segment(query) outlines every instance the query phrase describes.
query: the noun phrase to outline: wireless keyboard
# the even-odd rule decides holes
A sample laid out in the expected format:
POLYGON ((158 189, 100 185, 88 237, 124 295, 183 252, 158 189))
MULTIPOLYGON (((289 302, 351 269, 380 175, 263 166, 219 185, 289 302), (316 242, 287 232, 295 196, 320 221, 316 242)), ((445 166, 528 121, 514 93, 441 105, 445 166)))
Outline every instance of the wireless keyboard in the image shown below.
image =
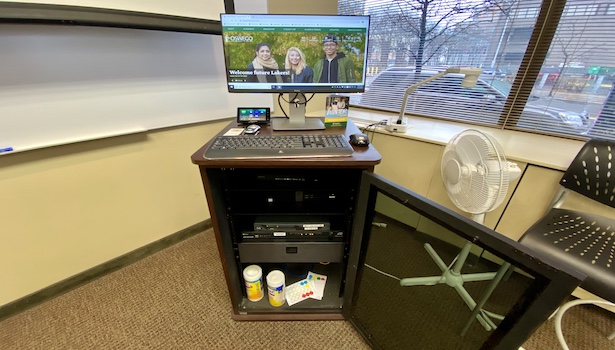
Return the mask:
POLYGON ((204 157, 209 159, 232 158, 280 158, 303 157, 338 157, 349 156, 353 153, 353 149, 342 134, 325 134, 321 135, 305 134, 299 135, 251 135, 229 136, 217 136, 212 142, 204 154, 204 157))

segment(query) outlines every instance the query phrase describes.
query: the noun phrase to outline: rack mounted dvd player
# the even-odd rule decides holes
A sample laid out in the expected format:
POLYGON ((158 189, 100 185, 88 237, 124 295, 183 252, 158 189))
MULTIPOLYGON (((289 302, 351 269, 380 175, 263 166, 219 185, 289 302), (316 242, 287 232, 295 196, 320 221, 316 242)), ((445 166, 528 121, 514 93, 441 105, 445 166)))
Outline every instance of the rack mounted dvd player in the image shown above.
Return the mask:
POLYGON ((287 242, 296 241, 342 241, 344 237, 344 231, 340 230, 260 230, 256 231, 242 231, 242 241, 250 240, 271 241, 289 241, 287 242))
POLYGON ((254 231, 242 231, 242 241, 252 240, 269 241, 342 241, 344 237, 344 230, 331 230, 331 225, 327 217, 315 216, 257 216, 253 225, 254 231))
POLYGON ((307 231, 330 230, 330 223, 328 219, 324 217, 317 217, 309 216, 311 217, 299 216, 257 216, 254 225, 254 231, 277 231, 281 230, 302 231, 307 231))

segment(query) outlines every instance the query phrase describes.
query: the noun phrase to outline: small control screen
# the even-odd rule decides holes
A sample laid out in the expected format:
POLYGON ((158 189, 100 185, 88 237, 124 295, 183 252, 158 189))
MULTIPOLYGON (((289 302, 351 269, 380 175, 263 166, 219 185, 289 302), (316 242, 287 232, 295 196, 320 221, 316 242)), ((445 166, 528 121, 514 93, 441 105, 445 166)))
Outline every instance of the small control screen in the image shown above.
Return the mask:
POLYGON ((239 107, 237 114, 237 123, 261 123, 265 124, 269 122, 270 116, 270 108, 245 108, 239 107))

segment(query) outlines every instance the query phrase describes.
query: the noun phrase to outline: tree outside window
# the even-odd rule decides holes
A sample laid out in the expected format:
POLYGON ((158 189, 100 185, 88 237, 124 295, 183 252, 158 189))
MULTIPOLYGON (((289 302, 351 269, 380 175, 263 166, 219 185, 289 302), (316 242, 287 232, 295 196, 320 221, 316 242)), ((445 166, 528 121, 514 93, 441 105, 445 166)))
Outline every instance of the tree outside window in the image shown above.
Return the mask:
MULTIPOLYGON (((540 70, 532 82, 516 74, 522 68, 535 27, 541 27, 537 22, 544 3, 564 3, 559 0, 341 0, 338 5, 340 14, 369 14, 371 18, 367 87, 366 97, 359 95, 351 97, 351 103, 359 106, 394 111, 406 87, 398 82, 404 74, 418 74, 425 70, 428 75, 450 66, 469 66, 482 68, 484 72, 480 79, 487 84, 501 88, 505 100, 511 89, 503 87, 502 83, 516 84, 530 93, 524 106, 516 106, 513 102, 503 103, 499 94, 497 99, 487 94, 474 103, 475 109, 467 112, 479 116, 473 122, 500 128, 517 129, 576 138, 584 138, 596 134, 596 128, 609 128, 610 123, 596 122, 604 107, 615 80, 615 6, 604 0, 568 0, 564 8, 560 8, 561 17, 545 59, 532 69, 540 70), (508 118, 506 112, 521 107, 525 110, 520 117, 508 118), (396 81, 385 80, 394 73, 396 81), (368 85, 375 80, 375 86, 368 85)), ((455 117, 439 115, 437 106, 439 102, 436 93, 431 110, 421 110, 421 115, 427 112, 429 117, 472 121, 472 115, 455 117)), ((448 89, 442 83, 439 89, 448 89)))

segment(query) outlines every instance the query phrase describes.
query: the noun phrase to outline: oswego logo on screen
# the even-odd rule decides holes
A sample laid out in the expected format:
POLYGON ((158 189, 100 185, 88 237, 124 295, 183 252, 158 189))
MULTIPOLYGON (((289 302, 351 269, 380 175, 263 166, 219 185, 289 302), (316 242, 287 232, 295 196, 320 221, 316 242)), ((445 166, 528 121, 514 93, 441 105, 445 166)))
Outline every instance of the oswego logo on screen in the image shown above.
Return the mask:
POLYGON ((251 36, 232 36, 226 35, 225 38, 225 42, 253 42, 253 37, 251 36))

